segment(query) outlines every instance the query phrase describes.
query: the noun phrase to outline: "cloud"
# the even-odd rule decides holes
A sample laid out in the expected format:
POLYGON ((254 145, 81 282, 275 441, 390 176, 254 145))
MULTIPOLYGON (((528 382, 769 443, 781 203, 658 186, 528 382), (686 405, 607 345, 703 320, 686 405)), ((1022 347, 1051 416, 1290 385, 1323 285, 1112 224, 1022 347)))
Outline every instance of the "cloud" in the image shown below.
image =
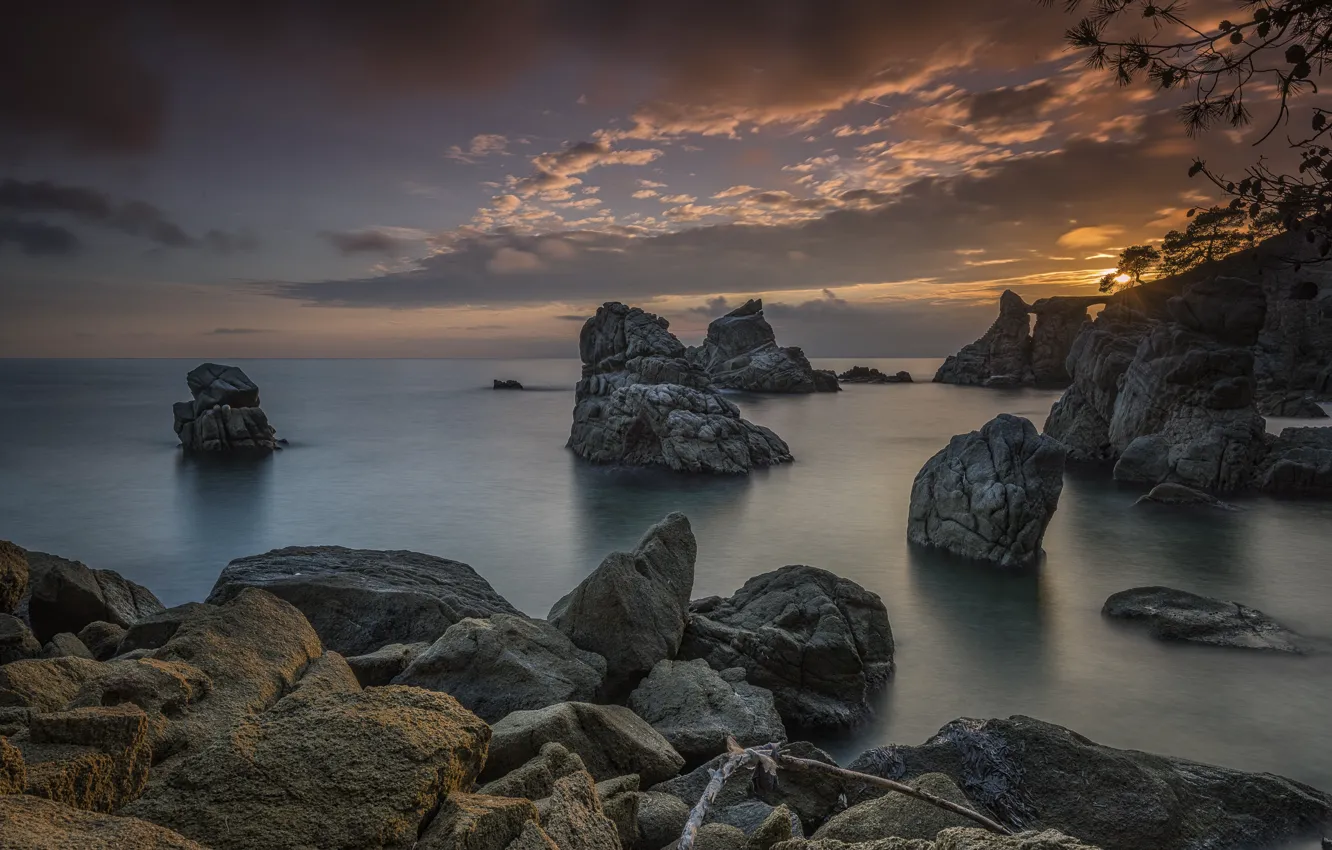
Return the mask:
POLYGON ((542 270, 545 266, 540 257, 534 253, 509 247, 500 247, 486 264, 486 270, 497 275, 508 275, 534 272, 542 270))
POLYGON ((1123 234, 1125 228, 1115 225, 1100 225, 1098 226, 1084 226, 1073 229, 1059 236, 1057 243, 1060 247, 1073 248, 1095 248, 1111 244, 1115 239, 1123 234))
POLYGON ((745 185, 736 185, 725 189, 712 195, 712 199, 724 199, 760 191, 756 187, 745 185))
POLYGON ((541 154, 531 159, 536 173, 524 178, 511 178, 511 190, 520 197, 542 196, 547 200, 566 200, 560 193, 583 182, 575 176, 603 166, 618 165, 640 166, 650 164, 664 153, 658 149, 615 150, 604 140, 578 142, 555 152, 541 154))
POLYGON ((429 239, 429 235, 421 231, 409 228, 376 227, 353 231, 322 231, 318 234, 345 256, 367 253, 394 255, 400 254, 411 246, 429 239))
POLYGON ((473 137, 466 150, 456 145, 450 147, 443 156, 447 158, 466 163, 473 164, 486 157, 493 155, 507 155, 506 148, 509 140, 504 136, 496 134, 481 134, 473 137))
POLYGON ((245 328, 234 328, 220 327, 207 332, 210 335, 244 335, 273 333, 274 331, 267 329, 245 328))
POLYGON ((14 243, 24 253, 30 256, 66 256, 76 253, 80 247, 79 241, 73 233, 64 228, 50 225, 43 222, 6 218, 0 218, 0 248, 7 243, 14 243))

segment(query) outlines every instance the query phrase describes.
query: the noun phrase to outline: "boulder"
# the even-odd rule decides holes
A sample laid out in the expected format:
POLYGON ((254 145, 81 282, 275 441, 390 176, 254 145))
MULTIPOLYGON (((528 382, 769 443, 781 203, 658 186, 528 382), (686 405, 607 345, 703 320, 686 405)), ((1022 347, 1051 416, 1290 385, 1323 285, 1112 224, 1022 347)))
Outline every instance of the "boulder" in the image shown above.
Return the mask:
POLYGON ((37 659, 17 660, 0 667, 0 706, 29 708, 42 712, 59 711, 74 698, 83 684, 102 675, 104 671, 103 665, 91 660, 77 657, 63 657, 51 659, 37 659))
POLYGON ((565 634, 577 647, 605 658, 607 690, 613 693, 627 691, 659 661, 676 657, 685 627, 698 547, 687 518, 678 512, 668 515, 645 533, 632 553, 614 552, 573 590, 554 604, 548 616, 550 624, 565 634))
POLYGON ((79 562, 40 552, 28 551, 26 555, 30 571, 29 598, 27 604, 28 619, 37 638, 44 643, 60 632, 78 633, 84 626, 97 620, 126 627, 145 617, 161 612, 165 609, 152 592, 110 570, 94 570, 79 562))
MULTIPOLYGON (((717 822, 711 822, 703 825, 696 835, 692 847, 696 850, 745 850, 747 841, 746 835, 741 829, 728 824, 717 822)), ((662 850, 678 850, 680 845, 678 840, 662 850)))
POLYGON ((846 728, 867 719, 871 713, 867 697, 885 683, 893 671, 893 638, 886 610, 879 597, 849 580, 812 566, 793 565, 752 578, 730 598, 711 597, 691 603, 689 623, 680 649, 680 659, 702 658, 715 670, 743 668, 748 682, 771 692, 779 713, 787 724, 807 728, 846 728))
POLYGON ((579 339, 583 375, 576 388, 573 421, 568 446, 579 456, 594 463, 630 466, 661 466, 683 472, 740 473, 793 460, 787 444, 771 431, 740 418, 739 409, 716 390, 706 372, 686 359, 685 347, 669 332, 667 320, 617 302, 607 302, 584 326, 579 339))
POLYGON ((558 779, 550 797, 538 804, 541 827, 560 850, 621 850, 620 838, 615 824, 603 811, 591 776, 585 770, 558 779))
POLYGON ((934 382, 969 385, 982 385, 992 376, 1012 376, 1015 383, 1028 383, 1032 381, 1029 306, 1013 290, 1005 290, 1000 299, 1000 315, 983 336, 947 358, 934 377, 934 382))
POLYGON ((660 850, 678 839, 689 816, 692 804, 687 804, 674 794, 650 790, 642 793, 639 805, 637 820, 639 840, 633 850, 660 850))
POLYGON ((362 687, 381 686, 390 684, 394 678, 404 671, 419 655, 432 645, 428 643, 421 642, 408 644, 389 644, 364 655, 348 657, 346 660, 362 687))
POLYGON ((605 677, 606 661, 599 655, 579 649, 551 623, 508 614, 496 614, 487 619, 465 618, 452 626, 393 680, 393 684, 409 685, 447 693, 491 724, 515 711, 537 709, 563 702, 589 702, 595 699, 605 677))
POLYGON ((1135 505, 1154 504, 1181 506, 1193 506, 1197 505, 1228 510, 1236 510, 1236 508, 1204 492, 1178 484, 1163 483, 1155 486, 1146 494, 1136 500, 1135 505))
POLYGON ((260 406, 258 387, 238 367, 204 363, 187 374, 187 382, 194 399, 173 405, 174 429, 185 450, 195 452, 242 451, 255 452, 269 452, 278 447, 276 433, 260 406))
POLYGON ((978 828, 953 827, 941 832, 936 841, 896 837, 889 837, 850 845, 833 839, 810 839, 796 840, 774 846, 774 850, 1102 850, 1054 830, 1028 831, 1012 835, 1001 835, 978 828))
POLYGON ((1170 641, 1183 641, 1217 646, 1299 653, 1307 651, 1306 641, 1262 612, 1237 603, 1223 601, 1165 587, 1140 587, 1112 594, 1103 605, 1102 614, 1107 617, 1145 622, 1155 638, 1170 641))
POLYGON ((42 646, 22 620, 9 614, 0 614, 0 665, 5 665, 15 661, 37 657, 42 652, 42 646))
POLYGON ((1261 415, 1271 417, 1304 418, 1326 419, 1329 415, 1316 401, 1303 392, 1298 390, 1270 392, 1260 396, 1257 402, 1257 410, 1261 415))
POLYGON ((0 795, 22 794, 26 787, 26 768, 21 751, 9 742, 6 737, 0 735, 0 795))
POLYGON ((0 614, 7 614, 14 611, 27 590, 29 579, 29 568, 25 550, 8 541, 0 540, 0 614))
POLYGON ((898 383, 910 383, 914 382, 909 372, 900 371, 892 375, 888 375, 873 367, 855 366, 837 376, 842 383, 862 383, 875 384, 898 383))
POLYGON ((1002 413, 977 431, 953 437, 948 446, 932 457, 917 474, 911 492, 907 539, 914 543, 943 549, 962 556, 1006 566, 1025 566, 1035 563, 1040 554, 1043 535, 1056 509, 1062 488, 1066 449, 1055 439, 1039 435, 1029 420, 1002 413))
POLYGON ((640 781, 638 775, 628 775, 596 783, 595 789, 603 814, 615 824, 620 846, 624 848, 632 848, 638 838, 638 811, 643 794, 639 791, 640 781))
POLYGON ((1058 440, 1067 448, 1069 459, 1084 462, 1115 460, 1121 451, 1111 441, 1109 431, 1119 394, 1121 379, 1135 358, 1140 343, 1151 327, 1134 313, 1111 305, 1075 339, 1065 363, 1072 384, 1052 407, 1044 426, 1044 433, 1058 440))
MULTIPOLYGON (((833 816, 814 833, 814 839, 834 839, 850 843, 868 841, 887 836, 933 840, 940 831, 949 827, 974 825, 973 821, 918 799, 894 792, 853 806, 833 816)), ((909 783, 913 787, 954 803, 970 808, 972 803, 950 778, 942 773, 923 774, 909 783)))
POLYGON ((194 710, 213 688, 213 680, 198 667, 178 661, 160 661, 149 658, 117 659, 101 665, 88 677, 81 681, 64 706, 69 709, 114 705, 135 706, 146 714, 148 740, 155 761, 161 761, 190 745, 191 730, 197 738, 199 731, 175 721, 178 717, 194 710))
POLYGON ((761 299, 751 299, 742 306, 711 322, 702 346, 687 349, 686 356, 691 363, 700 367, 710 376, 715 386, 754 392, 783 393, 807 393, 840 390, 835 376, 817 374, 799 347, 779 347, 776 342, 775 333, 764 317, 761 299))
POLYGON ((126 631, 124 627, 117 624, 103 621, 95 621, 86 625, 78 632, 77 637, 82 644, 86 647, 95 659, 102 661, 108 660, 116 654, 126 631))
POLYGON ((517 840, 528 823, 537 824, 537 807, 529 800, 456 792, 448 795, 441 805, 439 812, 414 846, 416 850, 506 850, 512 842, 517 840))
POLYGON ((509 380, 493 379, 493 389, 500 390, 520 390, 524 389, 523 385, 517 380, 509 380))
POLYGON ((0 795, 0 836, 4 847, 20 850, 153 850, 209 850, 204 845, 194 842, 175 832, 137 818, 108 815, 81 810, 35 796, 25 795, 0 795))
POLYGON ((1302 428, 1284 428, 1279 437, 1270 441, 1266 454, 1256 475, 1257 486, 1264 493, 1281 496, 1332 496, 1332 428, 1302 428))
POLYGON ((500 777, 486 783, 478 789, 480 794, 501 797, 518 797, 536 800, 548 797, 553 791, 555 781, 570 774, 586 770, 586 766, 578 755, 559 743, 549 742, 541 746, 538 755, 500 777))
POLYGON ((1260 283, 1233 277, 1220 276, 1190 284, 1180 295, 1169 299, 1166 308, 1171 318, 1186 328, 1230 344, 1249 346, 1256 343, 1265 321, 1267 308, 1267 297, 1260 283))
POLYGON ((194 839, 229 848, 348 848, 409 847, 420 835, 422 822, 448 793, 470 789, 485 759, 489 728, 447 695, 398 686, 359 690, 348 670, 335 689, 322 680, 313 687, 299 687, 261 713, 241 721, 231 731, 184 758, 163 782, 156 782, 123 812, 173 828, 194 839))
POLYGON ((144 790, 152 757, 147 731, 147 718, 142 710, 132 705, 90 707, 31 715, 27 729, 12 738, 11 742, 21 751, 26 768, 26 793, 50 799, 78 809, 110 813, 137 798, 144 790))
POLYGON ((484 618, 496 613, 521 614, 467 564, 415 552, 400 550, 362 550, 331 546, 285 548, 231 561, 218 578, 207 600, 211 604, 223 604, 248 587, 259 587, 291 603, 305 615, 326 647, 347 656, 364 655, 392 643, 433 642, 453 624, 467 617, 484 618))
POLYGON ((122 656, 129 653, 156 649, 166 644, 184 622, 196 616, 205 614, 214 608, 203 603, 189 602, 145 617, 126 629, 115 651, 115 656, 122 656))
POLYGON ((804 837, 803 826, 799 817, 784 804, 774 808, 770 814, 753 832, 748 835, 745 850, 771 850, 777 844, 781 842, 804 837))
POLYGON ((595 780, 602 781, 628 774, 638 774, 644 784, 653 784, 676 775, 685 761, 658 732, 630 710, 619 705, 597 705, 576 703, 564 703, 533 711, 514 712, 495 724, 482 780, 488 781, 501 777, 538 755, 543 745, 554 741, 580 757, 595 780))
POLYGON ((648 722, 689 762, 701 761, 726 751, 726 737, 733 736, 743 747, 786 741, 786 733, 770 691, 744 682, 745 669, 736 667, 718 674, 702 658, 689 661, 662 660, 629 696, 628 707, 648 722))
POLYGON ((71 656, 81 657, 91 659, 95 657, 76 635, 65 632, 54 635, 44 646, 42 650, 42 656, 48 658, 71 656))

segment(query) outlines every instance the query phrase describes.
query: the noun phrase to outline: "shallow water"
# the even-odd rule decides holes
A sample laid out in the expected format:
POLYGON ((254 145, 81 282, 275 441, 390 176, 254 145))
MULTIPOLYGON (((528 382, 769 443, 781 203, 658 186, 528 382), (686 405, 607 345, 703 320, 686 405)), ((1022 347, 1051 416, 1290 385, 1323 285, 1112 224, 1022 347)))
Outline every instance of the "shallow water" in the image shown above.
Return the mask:
MULTIPOLYGON (((188 398, 183 376, 195 361, 0 361, 0 537, 118 571, 154 590, 167 605, 204 598, 228 559, 301 543, 413 549, 469 562, 520 609, 538 616, 614 549, 631 547, 645 528, 672 509, 686 512, 700 541, 695 596, 731 593, 752 575, 796 562, 817 565, 853 579, 884 597, 897 643, 897 675, 883 695, 877 721, 849 738, 824 742, 840 758, 885 741, 919 743, 952 718, 1027 714, 1067 726, 1099 742, 1284 775, 1332 790, 1332 653, 1306 658, 1164 644, 1098 614, 1107 595, 1137 585, 1162 584, 1246 603, 1311 636, 1332 637, 1332 503, 1244 499, 1239 512, 1135 509, 1137 490, 1120 488, 1095 471, 1070 471, 1040 569, 1013 574, 908 548, 904 529, 912 478, 952 434, 973 430, 1005 410, 1042 423, 1057 391, 976 389, 937 385, 851 385, 841 394, 800 397, 733 396, 748 417, 774 429, 789 442, 798 462, 739 479, 589 468, 565 450, 577 361, 237 361, 262 388, 264 409, 291 446, 266 461, 231 465, 183 459, 171 428, 171 402, 188 398), (491 378, 518 378, 529 392, 494 392, 491 378)), ((939 361, 861 360, 889 372, 904 368, 926 381, 939 361)), ((814 365, 843 369, 853 362, 827 360, 814 365)))

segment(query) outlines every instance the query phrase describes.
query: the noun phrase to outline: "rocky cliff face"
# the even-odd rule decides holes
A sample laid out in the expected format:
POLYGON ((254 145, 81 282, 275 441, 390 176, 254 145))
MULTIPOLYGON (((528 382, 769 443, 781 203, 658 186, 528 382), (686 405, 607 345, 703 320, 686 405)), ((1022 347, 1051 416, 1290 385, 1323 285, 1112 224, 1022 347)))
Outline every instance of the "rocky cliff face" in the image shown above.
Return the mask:
POLYGON ((206 362, 187 374, 187 383, 193 396, 193 401, 176 403, 173 407, 175 431, 185 450, 211 452, 233 450, 270 451, 277 447, 276 433, 259 404, 259 389, 240 368, 206 362))
POLYGON ((706 339, 701 346, 689 348, 686 353, 688 360, 708 373, 715 386, 757 392, 790 393, 807 393, 840 390, 836 376, 826 371, 814 370, 801 349, 797 347, 781 347, 777 345, 774 331, 764 317, 762 299, 751 299, 744 305, 710 323, 706 339))

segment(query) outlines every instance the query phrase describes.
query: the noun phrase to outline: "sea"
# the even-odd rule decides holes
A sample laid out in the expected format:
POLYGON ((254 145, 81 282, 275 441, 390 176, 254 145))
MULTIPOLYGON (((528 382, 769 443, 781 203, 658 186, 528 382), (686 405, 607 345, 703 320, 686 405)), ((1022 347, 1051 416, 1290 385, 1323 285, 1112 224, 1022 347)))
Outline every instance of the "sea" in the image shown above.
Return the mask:
MULTIPOLYGON (((928 382, 940 360, 816 360, 815 367, 842 370, 858 363, 917 377, 912 385, 848 385, 842 393, 801 396, 731 395, 745 417, 776 430, 790 445, 795 463, 736 478, 592 467, 565 448, 580 365, 574 360, 235 360, 261 388, 262 405, 288 446, 261 461, 227 462, 183 456, 172 429, 172 402, 189 399, 184 376, 197 360, 0 360, 0 538, 118 572, 152 589, 166 605, 203 600, 228 560, 293 544, 418 550, 469 563, 519 609, 539 617, 614 550, 632 548, 644 530, 672 510, 687 514, 700 544, 693 596, 730 595, 752 576, 792 563, 819 566, 860 583, 885 601, 896 643, 897 673, 877 700, 875 720, 856 732, 817 742, 843 761, 876 744, 923 742, 950 719, 1027 715, 1064 725, 1099 743, 1283 775, 1332 791, 1332 651, 1302 657, 1157 642, 1141 628, 1104 619, 1099 612, 1109 594, 1142 585, 1162 585, 1244 603, 1319 641, 1332 637, 1332 502, 1238 498, 1235 511, 1134 506, 1142 490, 1115 484, 1104 469, 1069 469, 1038 568, 1015 571, 974 564, 907 545, 909 491, 916 471, 954 435, 972 430, 1004 411, 1042 424, 1058 391, 959 387, 928 382), (526 391, 494 391, 495 378, 520 380, 526 391)), ((1269 420, 1272 430, 1303 422, 1269 420)))

